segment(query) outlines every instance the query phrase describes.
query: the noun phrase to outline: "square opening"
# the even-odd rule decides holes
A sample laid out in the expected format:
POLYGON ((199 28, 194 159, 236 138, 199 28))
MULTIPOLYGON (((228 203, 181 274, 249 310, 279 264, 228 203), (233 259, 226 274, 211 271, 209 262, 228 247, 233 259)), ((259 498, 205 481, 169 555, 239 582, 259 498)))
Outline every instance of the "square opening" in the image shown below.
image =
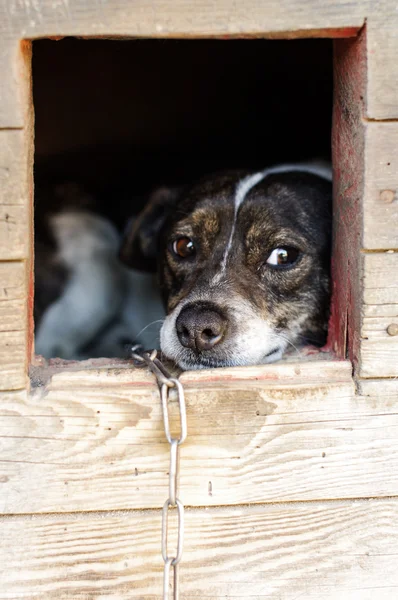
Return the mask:
MULTIPOLYGON (((124 358, 128 343, 137 342, 136 333, 158 319, 156 308, 150 321, 146 311, 140 324, 120 326, 120 308, 109 310, 109 305, 116 306, 115 286, 124 283, 110 278, 108 297, 103 286, 96 287, 91 280, 76 292, 72 313, 65 312, 65 305, 48 321, 48 312, 64 294, 66 284, 73 276, 73 269, 59 250, 59 235, 66 235, 70 249, 85 252, 76 219, 63 224, 63 233, 55 228, 53 215, 65 208, 70 212, 92 212, 111 225, 107 235, 111 248, 116 248, 112 230, 120 237, 130 218, 142 210, 151 192, 159 186, 191 183, 209 172, 239 168, 257 171, 279 163, 295 163, 315 159, 330 160, 333 98, 333 44, 331 39, 282 40, 84 40, 69 38, 60 41, 42 40, 33 42, 33 80, 35 123, 35 307, 36 351, 46 357, 79 360, 91 358, 124 358), (68 314, 76 318, 74 340, 64 343, 71 330, 68 314), (81 319, 74 307, 82 307, 81 319)), ((143 276, 138 293, 149 294, 153 283, 150 276, 143 276)), ((315 351, 300 350, 300 358, 331 356, 315 351)), ((159 322, 149 327, 156 345, 159 322)), ((293 348, 287 360, 299 359, 293 348)), ((70 260, 79 261, 77 252, 70 260)), ((107 272, 113 272, 113 261, 107 272)))

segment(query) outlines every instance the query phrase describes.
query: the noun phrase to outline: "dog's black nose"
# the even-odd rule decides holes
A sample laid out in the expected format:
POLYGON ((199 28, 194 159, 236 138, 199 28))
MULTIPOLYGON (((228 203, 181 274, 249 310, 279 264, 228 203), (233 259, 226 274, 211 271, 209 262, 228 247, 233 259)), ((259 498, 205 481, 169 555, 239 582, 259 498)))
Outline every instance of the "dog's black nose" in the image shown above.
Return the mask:
POLYGON ((184 347, 200 350, 210 350, 222 340, 226 329, 227 321, 222 315, 214 310, 207 308, 191 306, 186 306, 180 313, 176 321, 176 327, 179 340, 184 347))

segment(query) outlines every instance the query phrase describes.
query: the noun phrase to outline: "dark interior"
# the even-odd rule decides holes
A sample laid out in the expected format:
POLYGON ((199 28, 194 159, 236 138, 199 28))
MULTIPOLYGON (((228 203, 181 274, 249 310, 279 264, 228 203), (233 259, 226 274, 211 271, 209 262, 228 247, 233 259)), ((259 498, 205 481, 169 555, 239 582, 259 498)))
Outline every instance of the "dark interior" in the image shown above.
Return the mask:
MULTIPOLYGON (((68 38, 59 41, 47 40, 35 41, 33 45, 33 86, 35 117, 35 249, 36 263, 35 322, 37 327, 46 308, 60 296, 65 271, 51 253, 54 248, 54 241, 46 228, 46 216, 58 208, 66 196, 54 191, 65 184, 76 184, 95 200, 95 211, 107 217, 122 232, 129 218, 143 207, 150 191, 158 185, 188 183, 206 173, 227 168, 261 169, 276 163, 316 158, 329 159, 331 154, 332 82, 332 40, 326 40, 124 40, 88 40, 68 38)), ((80 208, 93 209, 92 203, 82 207, 84 195, 77 196, 80 208)))
POLYGON ((59 41, 43 40, 34 42, 33 66, 35 120, 35 185, 73 181, 84 184, 101 197, 104 211, 108 214, 111 200, 111 218, 122 226, 126 215, 143 192, 159 183, 180 183, 217 169, 236 167, 260 168, 281 161, 301 160, 314 157, 330 158, 332 95, 332 40, 275 41, 271 40, 134 40, 126 41, 66 39, 59 41))

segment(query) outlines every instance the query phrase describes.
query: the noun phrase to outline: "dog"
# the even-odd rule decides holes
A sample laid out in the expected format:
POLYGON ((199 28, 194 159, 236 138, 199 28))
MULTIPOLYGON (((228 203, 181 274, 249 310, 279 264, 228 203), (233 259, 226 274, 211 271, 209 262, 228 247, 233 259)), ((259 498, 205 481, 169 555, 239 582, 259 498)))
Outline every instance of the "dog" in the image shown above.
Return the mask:
POLYGON ((154 275, 128 269, 117 259, 122 236, 113 223, 102 215, 98 214, 95 200, 77 185, 68 184, 50 192, 48 200, 48 207, 41 203, 46 210, 36 211, 35 230, 35 352, 47 358, 59 358, 73 360, 104 357, 113 358, 125 358, 128 354, 125 348, 133 343, 155 348, 158 344, 158 332, 151 327, 152 322, 164 318, 164 312, 154 275))
POLYGON ((167 314, 160 333, 161 354, 184 370, 268 363, 279 360, 290 345, 309 343, 322 346, 326 339, 329 310, 332 213, 332 177, 330 167, 315 163, 279 165, 257 172, 234 171, 208 176, 188 188, 160 188, 153 195, 147 206, 128 231, 119 255, 127 265, 137 269, 158 270, 159 283, 167 314))

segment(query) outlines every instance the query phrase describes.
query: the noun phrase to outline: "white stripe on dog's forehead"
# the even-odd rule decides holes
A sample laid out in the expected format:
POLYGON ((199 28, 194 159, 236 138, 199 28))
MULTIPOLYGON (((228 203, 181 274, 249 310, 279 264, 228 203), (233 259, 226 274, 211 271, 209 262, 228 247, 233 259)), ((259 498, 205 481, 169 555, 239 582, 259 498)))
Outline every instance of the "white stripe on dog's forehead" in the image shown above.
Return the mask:
POLYGON ((264 178, 263 172, 259 172, 254 174, 253 174, 246 177, 238 183, 235 193, 234 202, 234 210, 233 221, 230 235, 227 246, 224 253, 222 261, 221 260, 220 270, 216 275, 212 282, 216 283, 225 271, 229 253, 231 248, 236 225, 238 212, 248 193, 253 187, 264 178))
POLYGON ((241 180, 238 184, 236 188, 234 200, 234 213, 230 236, 220 265, 220 269, 213 278, 212 283, 217 285, 225 272, 229 254, 232 246, 233 238, 235 231, 238 212, 246 197, 252 188, 269 175, 288 172, 305 172, 313 174, 332 182, 332 171, 328 164, 314 162, 310 163, 285 164, 272 167, 248 176, 241 180))

